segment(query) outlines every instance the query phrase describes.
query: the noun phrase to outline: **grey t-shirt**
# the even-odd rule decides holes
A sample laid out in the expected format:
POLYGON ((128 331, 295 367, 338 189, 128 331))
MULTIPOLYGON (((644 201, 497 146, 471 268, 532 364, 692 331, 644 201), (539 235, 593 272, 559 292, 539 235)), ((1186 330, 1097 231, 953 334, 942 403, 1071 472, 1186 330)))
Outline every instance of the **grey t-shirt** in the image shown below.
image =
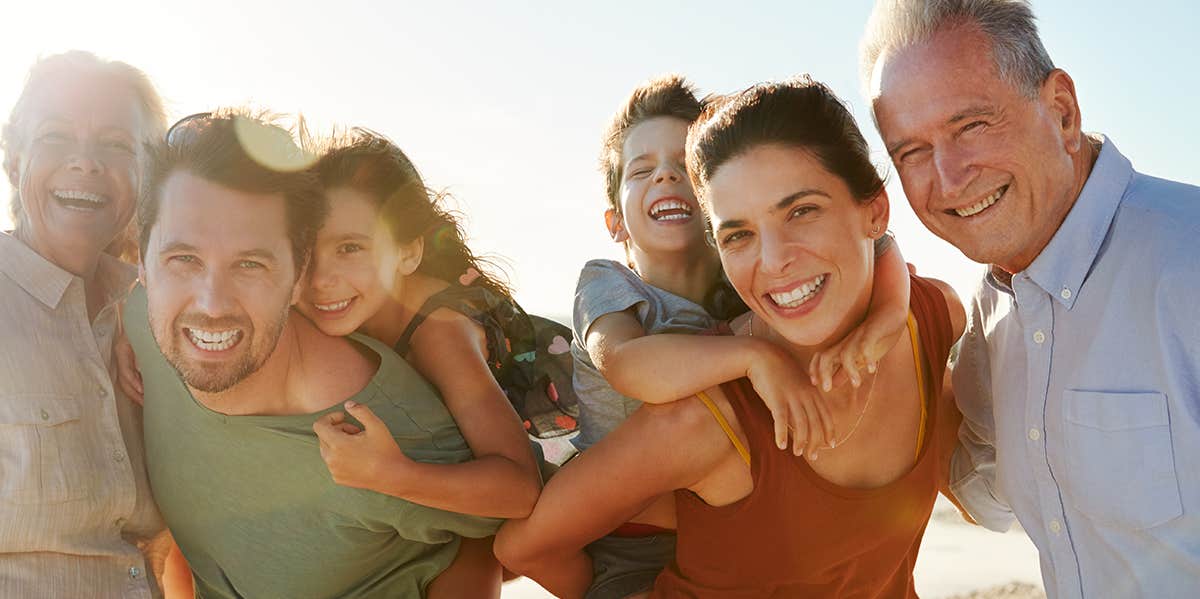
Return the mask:
POLYGON ((613 389, 594 365, 587 351, 585 341, 587 332, 596 319, 608 314, 634 308, 638 320, 647 334, 672 333, 693 334, 712 330, 719 322, 701 306, 692 301, 646 283, 631 269, 615 261, 598 259, 587 262, 582 271, 576 288, 573 317, 574 341, 571 348, 574 361, 573 385, 579 401, 580 413, 579 423, 580 433, 572 442, 581 450, 590 447, 619 425, 642 404, 639 400, 624 396, 613 389))

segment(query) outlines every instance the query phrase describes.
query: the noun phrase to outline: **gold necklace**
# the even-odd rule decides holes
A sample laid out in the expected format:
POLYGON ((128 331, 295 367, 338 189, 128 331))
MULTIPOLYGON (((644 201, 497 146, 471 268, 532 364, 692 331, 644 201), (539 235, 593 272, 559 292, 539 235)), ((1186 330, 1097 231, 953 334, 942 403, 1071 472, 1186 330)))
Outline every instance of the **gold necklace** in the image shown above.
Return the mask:
MULTIPOLYGON (((866 401, 863 408, 850 431, 843 439, 831 441, 830 449, 836 448, 837 446, 842 445, 850 439, 856 431, 864 418, 866 412, 869 408, 873 394, 873 381, 871 387, 868 392, 866 401)), ((751 310, 748 317, 747 328, 749 338, 754 336, 753 326, 754 324, 755 313, 751 310)))

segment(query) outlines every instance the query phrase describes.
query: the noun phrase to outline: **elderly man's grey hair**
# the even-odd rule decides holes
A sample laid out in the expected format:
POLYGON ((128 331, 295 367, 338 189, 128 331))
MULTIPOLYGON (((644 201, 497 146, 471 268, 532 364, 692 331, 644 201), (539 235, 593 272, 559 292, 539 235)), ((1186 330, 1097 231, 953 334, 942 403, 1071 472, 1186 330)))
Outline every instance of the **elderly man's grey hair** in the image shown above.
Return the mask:
MULTIPOLYGON (((105 60, 87 51, 73 50, 39 59, 30 69, 26 83, 6 123, 0 131, 0 147, 3 151, 3 166, 6 173, 12 173, 18 168, 17 161, 27 142, 24 122, 32 102, 36 99, 38 91, 66 78, 76 78, 86 76, 99 76, 127 86, 134 91, 137 97, 141 114, 138 149, 140 157, 143 143, 158 141, 164 135, 166 124, 166 115, 162 99, 144 72, 124 62, 105 60)), ((19 227, 22 219, 22 209, 18 190, 14 184, 12 193, 11 210, 14 223, 19 227)))
POLYGON ((936 33, 966 25, 977 26, 991 41, 992 54, 998 74, 1005 81, 1028 96, 1033 97, 1050 72, 1055 68, 1039 36, 1031 7, 1026 0, 878 0, 870 17, 860 48, 860 64, 863 87, 868 96, 873 96, 872 79, 877 62, 887 53, 927 41, 936 33))

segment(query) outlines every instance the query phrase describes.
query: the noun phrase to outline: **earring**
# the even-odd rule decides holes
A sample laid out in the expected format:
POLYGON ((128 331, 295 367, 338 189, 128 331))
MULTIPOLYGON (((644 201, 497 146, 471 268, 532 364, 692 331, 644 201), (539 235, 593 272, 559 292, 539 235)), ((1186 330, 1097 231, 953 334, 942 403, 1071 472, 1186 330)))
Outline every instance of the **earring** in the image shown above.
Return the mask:
POLYGON ((879 226, 877 225, 872 228, 871 235, 873 239, 879 235, 879 226))

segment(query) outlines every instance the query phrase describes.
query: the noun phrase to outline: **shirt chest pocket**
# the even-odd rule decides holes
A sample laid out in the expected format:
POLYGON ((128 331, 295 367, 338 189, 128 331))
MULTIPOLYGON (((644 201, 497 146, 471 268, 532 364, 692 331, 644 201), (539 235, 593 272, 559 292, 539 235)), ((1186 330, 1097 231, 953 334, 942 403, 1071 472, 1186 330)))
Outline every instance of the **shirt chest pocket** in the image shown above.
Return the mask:
POLYGON ((70 397, 45 394, 18 394, 0 397, 0 502, 22 504, 57 503, 84 498, 90 494, 92 481, 82 426, 80 422, 81 412, 78 402, 70 397))
POLYGON ((1173 451, 1167 399, 1162 393, 1120 393, 1067 390, 1064 395, 1067 497, 1066 501, 1094 520, 1125 528, 1142 529, 1160 525, 1180 515, 1182 510, 1173 451))

